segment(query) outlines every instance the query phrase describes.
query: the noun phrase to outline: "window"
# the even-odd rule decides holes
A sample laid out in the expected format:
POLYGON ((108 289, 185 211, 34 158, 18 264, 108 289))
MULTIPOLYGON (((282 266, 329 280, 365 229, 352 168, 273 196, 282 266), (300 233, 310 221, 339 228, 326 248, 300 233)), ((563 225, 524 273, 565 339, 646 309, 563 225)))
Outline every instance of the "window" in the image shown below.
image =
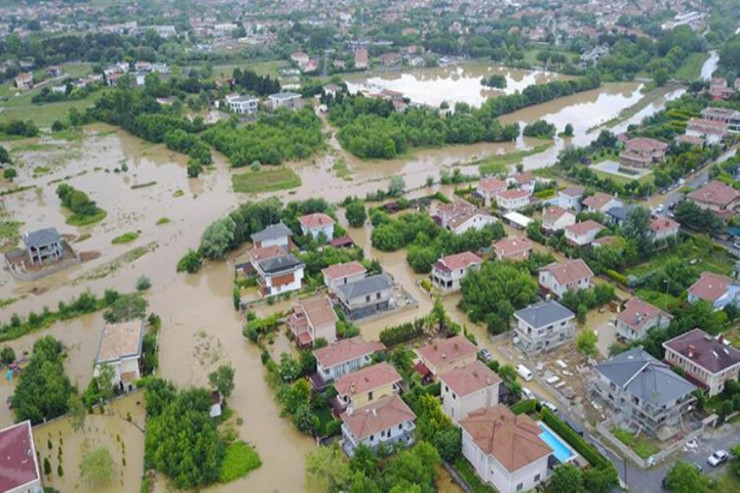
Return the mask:
POLYGON ((366 295, 366 302, 369 302, 370 300, 370 295, 366 295))
POLYGON ((374 441, 374 435, 370 435, 369 439, 371 442, 374 441))
POLYGON ((381 298, 381 294, 379 291, 376 295, 376 299, 380 299, 381 298))
POLYGON ((446 384, 445 387, 445 392, 449 392, 449 388, 446 384))
POLYGON ((399 430, 402 430, 403 426, 403 424, 399 424, 398 427, 399 430))
POLYGON ((538 474, 534 476, 534 480, 535 482, 539 482, 540 480, 540 474, 538 474))
POLYGON ((524 487, 523 483, 519 483, 516 488, 517 493, 518 492, 523 490, 523 485, 524 487))
POLYGON ((369 392, 368 393, 368 400, 372 400, 373 398, 373 392, 371 391, 369 392))

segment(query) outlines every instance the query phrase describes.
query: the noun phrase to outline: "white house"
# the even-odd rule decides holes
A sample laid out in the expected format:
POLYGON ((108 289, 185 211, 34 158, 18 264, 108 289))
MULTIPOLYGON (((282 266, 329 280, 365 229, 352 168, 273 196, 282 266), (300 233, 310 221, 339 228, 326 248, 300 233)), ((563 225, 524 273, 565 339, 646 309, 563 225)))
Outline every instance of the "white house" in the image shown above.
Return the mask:
POLYGON ((542 217, 542 228, 549 232, 553 232, 558 231, 576 223, 576 216, 568 210, 558 205, 552 205, 545 210, 542 217))
POLYGON ((531 172, 522 172, 518 173, 509 179, 509 182, 514 185, 518 188, 526 191, 533 195, 536 183, 536 179, 531 172))
POLYGON ((650 220, 650 228, 652 235, 654 241, 663 240, 668 238, 677 236, 681 225, 676 221, 670 218, 653 216, 650 220))
POLYGON ((0 489, 5 493, 42 493, 44 489, 42 484, 37 455, 33 438, 33 434, 30 419, 10 426, 0 430, 0 445, 2 452, 0 482, 0 489))
POLYGON ((349 408, 341 416, 342 422, 342 446, 346 453, 351 457, 358 445, 363 444, 375 451, 379 445, 383 444, 389 447, 399 444, 406 446, 413 444, 414 440, 415 420, 416 416, 413 412, 397 394, 392 395, 376 400, 358 409, 349 408))
POLYGON ((732 303, 737 305, 740 298, 740 285, 734 280, 726 276, 709 272, 702 272, 701 276, 693 285, 689 287, 687 299, 688 303, 693 303, 701 299, 711 303, 716 310, 722 309, 727 305, 732 303))
POLYGON ((564 228, 565 232, 565 238, 574 244, 580 246, 587 246, 596 238, 597 234, 605 227, 595 221, 590 219, 588 220, 573 224, 564 228))
POLYGON ((294 306, 293 312, 288 318, 288 326, 299 346, 304 347, 314 344, 317 339, 323 339, 330 345, 336 341, 336 323, 338 319, 330 300, 326 295, 320 294, 315 296, 301 300, 294 306))
POLYGON ((432 281, 433 285, 445 292, 451 292, 460 289, 460 282, 467 274, 472 269, 478 270, 482 263, 482 259, 471 252, 462 252, 462 253, 446 256, 441 258, 433 264, 432 277, 432 281))
POLYGON ((580 289, 586 289, 591 287, 591 280, 594 274, 585 262, 581 259, 574 259, 559 263, 553 263, 543 268, 539 273, 539 283, 542 288, 560 297, 568 290, 576 291, 580 289))
POLYGON ((360 335, 352 338, 340 340, 333 344, 314 350, 313 353, 317 361, 317 373, 324 382, 328 382, 339 378, 344 375, 357 370, 371 363, 371 355, 379 350, 385 349, 385 346, 380 343, 368 343, 360 335))
POLYGON ((486 207, 490 207, 497 194, 504 191, 508 188, 507 183, 503 180, 498 179, 494 177, 488 177, 480 180, 477 186, 476 192, 483 198, 486 207))
POLYGON ((95 362, 94 376, 99 376, 102 366, 110 366, 115 370, 111 384, 121 390, 129 391, 134 389, 134 383, 141 378, 140 367, 140 361, 142 354, 142 346, 145 329, 144 320, 138 319, 131 321, 113 324, 106 324, 103 329, 95 362))
POLYGON ((519 261, 526 260, 533 250, 534 244, 529 238, 512 236, 510 237, 504 238, 494 243, 493 246, 497 260, 512 260, 519 261))
POLYGON ((620 207, 624 205, 623 202, 617 199, 613 196, 609 194, 601 192, 597 192, 583 200, 583 205, 586 206, 586 212, 592 212, 605 213, 614 207, 620 207))
POLYGON ((258 288, 262 295, 266 297, 298 290, 301 288, 304 275, 304 264, 292 254, 287 254, 264 259, 259 261, 254 264, 255 269, 258 276, 258 288))
POLYGON ((244 95, 235 97, 227 96, 226 100, 231 111, 238 114, 253 114, 257 112, 259 102, 257 98, 244 95))
POLYGON ((365 278, 367 271, 363 265, 356 261, 346 262, 348 263, 335 264, 327 267, 322 270, 325 285, 328 287, 330 292, 335 293, 340 285, 352 283, 365 278))
POLYGON ((472 465, 483 482, 492 484, 499 493, 514 493, 532 490, 548 478, 548 460, 553 451, 539 436, 544 432, 537 423, 525 414, 515 415, 502 403, 490 408, 477 410, 459 422, 462 429, 462 451, 464 456, 472 465))
POLYGON ((551 300, 536 303, 515 312, 514 317, 516 324, 515 329, 517 337, 517 345, 526 353, 531 354, 551 350, 571 340, 574 334, 574 324, 575 314, 557 302, 551 300))
POLYGON ((296 93, 290 92, 280 92, 269 96, 269 99, 274 110, 281 108, 286 108, 290 110, 298 109, 301 104, 301 95, 296 93))
POLYGON ((278 246, 283 248, 287 251, 289 251, 291 247, 291 241, 292 231, 281 222, 266 227, 262 230, 251 235, 251 239, 255 248, 264 248, 274 246, 278 246))
POLYGON ((505 190, 498 193, 496 197, 497 201, 497 205, 500 210, 513 211, 521 209, 530 204, 531 193, 526 190, 520 189, 512 189, 510 190, 505 190))
POLYGON ((498 220, 486 211, 478 209, 472 204, 462 199, 458 199, 449 204, 444 204, 438 207, 438 213, 443 227, 457 234, 463 234, 464 232, 472 229, 479 230, 489 224, 493 224, 498 220))
POLYGON ((298 218, 303 235, 311 234, 315 240, 322 232, 328 241, 333 238, 334 228, 335 221, 328 215, 324 213, 313 213, 298 218))
POLYGON ((456 423, 477 409, 488 408, 498 404, 499 386, 503 380, 485 364, 479 360, 475 360, 474 362, 462 367, 455 368, 439 376, 441 387, 442 410, 456 423))
POLYGON ((617 337, 623 340, 628 341, 638 340, 644 338, 649 330, 656 328, 666 328, 670 323, 672 316, 662 310, 638 297, 633 297, 627 302, 622 310, 618 315, 616 321, 617 337))
POLYGON ((558 192, 557 203, 561 208, 575 211, 576 212, 580 212, 581 208, 581 203, 580 201, 584 193, 584 188, 576 186, 572 186, 558 192))

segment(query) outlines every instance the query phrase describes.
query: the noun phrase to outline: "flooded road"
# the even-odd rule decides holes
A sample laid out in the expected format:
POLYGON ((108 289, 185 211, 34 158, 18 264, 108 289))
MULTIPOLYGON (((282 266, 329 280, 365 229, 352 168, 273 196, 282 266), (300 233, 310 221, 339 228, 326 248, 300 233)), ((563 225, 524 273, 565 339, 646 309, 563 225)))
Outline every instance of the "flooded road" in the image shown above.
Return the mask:
POLYGON ((719 61, 719 54, 717 50, 711 50, 709 53, 710 57, 705 61, 701 69, 701 79, 707 81, 711 80, 713 72, 715 71, 718 65, 719 61))

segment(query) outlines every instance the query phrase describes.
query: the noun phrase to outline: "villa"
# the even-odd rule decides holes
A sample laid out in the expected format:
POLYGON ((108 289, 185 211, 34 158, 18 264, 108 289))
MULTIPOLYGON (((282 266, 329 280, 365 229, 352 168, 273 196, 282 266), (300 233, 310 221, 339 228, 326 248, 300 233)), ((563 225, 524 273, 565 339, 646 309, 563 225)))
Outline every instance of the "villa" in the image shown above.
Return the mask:
POLYGON ((625 144, 625 148, 620 154, 620 164, 631 167, 644 168, 650 167, 655 163, 662 161, 667 151, 668 144, 652 138, 639 137, 628 140, 625 144))
POLYGON ((433 285, 445 292, 452 292, 460 289, 460 282, 467 274, 471 269, 478 270, 482 263, 482 259, 471 252, 462 252, 462 253, 446 256, 441 258, 433 264, 432 276, 432 281, 433 285))
POLYGON ((718 274, 710 272, 702 272, 700 277, 688 290, 687 302, 693 303, 699 300, 703 300, 709 302, 716 310, 720 310, 730 303, 737 304, 740 297, 740 285, 734 279, 718 274))
POLYGON ((301 103, 301 95, 293 92, 281 92, 270 95, 269 99, 273 109, 276 110, 282 108, 286 108, 290 110, 300 109, 301 103))
POLYGON ((330 292, 337 293, 339 286, 355 282, 365 278, 367 270, 363 265, 356 261, 346 262, 348 263, 335 264, 321 270, 323 275, 325 285, 328 287, 330 292))
POLYGON ((649 331, 655 328, 662 329, 668 327, 673 317, 667 313, 651 304, 638 297, 633 297, 627 302, 622 310, 618 315, 616 321, 617 337, 625 341, 632 341, 642 339, 646 336, 649 331))
POLYGON ((515 329, 518 340, 517 344, 525 353, 530 354, 551 350, 571 340, 574 334, 574 324, 575 314, 556 301, 549 300, 533 304, 514 313, 514 318, 516 322, 515 329))
POLYGON ((504 191, 508 188, 506 182, 493 177, 488 177, 480 180, 477 186, 476 193, 483 198, 486 207, 490 207, 493 201, 499 193, 504 191))
POLYGON ((740 191, 719 181, 712 181, 702 187, 692 192, 688 195, 688 199, 695 203, 699 208, 710 210, 720 215, 725 216, 731 214, 740 203, 740 191))
POLYGON ((393 282, 388 274, 381 273, 352 282, 338 285, 333 293, 338 301, 340 306, 348 317, 352 320, 368 317, 393 308, 392 290, 393 282))
POLYGON ((312 353, 317 361, 317 374, 320 378, 322 382, 330 382, 370 364, 372 354, 380 350, 384 350, 385 346, 381 343, 368 343, 360 335, 352 338, 340 340, 331 345, 316 349, 312 353))
POLYGON ((576 216, 568 210, 558 205, 552 205, 545 210, 542 217, 542 228, 549 232, 553 232, 561 230, 568 226, 572 225, 576 223, 576 216))
POLYGON ((510 190, 505 190, 500 192, 496 195, 497 205, 499 209, 506 211, 515 211, 523 208, 529 205, 531 194, 527 190, 521 189, 512 189, 510 190))
POLYGON ((571 210, 579 213, 581 209, 581 199, 585 191, 583 187, 576 186, 572 186, 558 192, 557 205, 562 208, 567 210, 571 210))
POLYGON ((356 409, 350 408, 340 416, 343 423, 342 428, 342 447, 351 458, 357 448, 361 443, 375 451, 380 445, 390 446, 401 444, 407 446, 413 444, 416 416, 413 412, 397 394, 392 395, 378 399, 362 407, 356 409))
POLYGON ((323 213, 315 213, 302 216, 298 218, 303 236, 310 234, 314 239, 318 238, 320 234, 323 234, 326 239, 329 240, 333 238, 335 220, 328 215, 323 213))
POLYGON ((499 387, 502 381, 500 377, 483 362, 476 360, 465 366, 455 368, 439 376, 439 380, 441 384, 441 400, 442 410, 456 423, 478 409, 491 407, 498 404, 499 394, 499 387))
POLYGON ((353 408, 358 409, 375 400, 394 394, 398 394, 401 390, 402 378, 391 364, 385 362, 381 362, 361 369, 352 373, 347 374, 336 380, 334 386, 337 392, 337 402, 341 410, 353 408))
POLYGON ((63 240, 55 228, 45 228, 23 234, 23 239, 28 259, 31 265, 35 265, 58 261, 62 259, 64 254, 63 240))
POLYGON ((586 246, 595 240, 598 233, 604 229, 604 226, 594 220, 588 219, 588 220, 573 224, 564 228, 565 232, 565 238, 575 245, 580 246, 586 246))
POLYGON ((478 348, 465 337, 460 334, 451 338, 445 339, 436 339, 427 345, 416 349, 416 352, 424 366, 432 376, 437 377, 455 368, 465 366, 476 360, 478 348))
POLYGON ((95 361, 94 376, 99 376, 102 366, 110 366, 115 370, 111 384, 123 391, 132 391, 136 381, 141 378, 141 362, 145 322, 141 319, 113 324, 106 324, 103 329, 95 361))
POLYGON ((574 259, 559 263, 554 263, 547 266, 540 270, 539 277, 539 283, 541 288, 560 297, 568 290, 576 291, 591 287, 591 280, 594 274, 585 262, 581 259, 574 259))
POLYGON ((623 203, 613 196, 602 192, 598 192, 583 200, 583 205, 586 206, 586 212, 592 212, 605 213, 614 207, 619 207, 623 205, 623 203))
POLYGON ((511 237, 507 238, 504 238, 493 244, 493 248, 495 252, 497 260, 513 260, 517 261, 526 260, 532 251, 533 251, 534 245, 532 241, 525 237, 511 237))
POLYGON ((292 245, 291 241, 292 231, 281 222, 266 227, 262 230, 251 235, 251 239, 255 248, 264 248, 272 246, 279 246, 288 251, 290 250, 292 245))
POLYGON ((454 201, 450 204, 439 205, 438 212, 442 227, 448 229, 456 234, 460 234, 472 229, 479 230, 487 225, 496 223, 496 218, 492 216, 486 211, 480 210, 470 203, 461 199, 454 201))
POLYGON ((256 263, 255 268, 258 278, 258 289, 263 296, 268 297, 301 289, 304 273, 304 264, 292 254, 288 254, 260 260, 256 263))
POLYGON ((300 301, 293 307, 293 312, 288 318, 288 326, 294 338, 300 347, 305 347, 313 345, 317 339, 323 339, 329 344, 333 344, 336 340, 336 325, 338 318, 328 297, 324 295, 317 295, 300 301))

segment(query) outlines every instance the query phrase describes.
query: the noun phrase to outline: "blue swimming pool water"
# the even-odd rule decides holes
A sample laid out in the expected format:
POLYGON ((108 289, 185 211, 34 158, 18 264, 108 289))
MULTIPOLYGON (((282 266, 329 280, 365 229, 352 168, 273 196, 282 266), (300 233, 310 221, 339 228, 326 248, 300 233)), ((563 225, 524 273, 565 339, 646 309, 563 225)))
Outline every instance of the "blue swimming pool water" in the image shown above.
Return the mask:
POLYGON ((542 433, 538 436, 549 445, 553 450, 555 457, 562 463, 564 463, 570 459, 573 455, 569 447, 555 434, 541 423, 537 423, 542 431, 542 433))

